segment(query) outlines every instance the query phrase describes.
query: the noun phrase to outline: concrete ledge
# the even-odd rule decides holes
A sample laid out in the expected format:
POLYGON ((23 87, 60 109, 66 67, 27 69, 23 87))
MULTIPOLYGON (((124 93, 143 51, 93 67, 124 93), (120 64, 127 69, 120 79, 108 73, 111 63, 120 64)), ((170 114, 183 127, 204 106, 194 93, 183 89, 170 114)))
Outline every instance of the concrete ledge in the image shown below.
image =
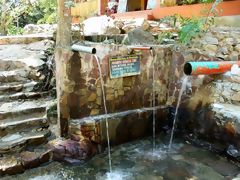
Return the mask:
POLYGON ((168 106, 159 106, 152 108, 144 108, 126 111, 104 115, 86 117, 81 119, 72 119, 70 122, 70 135, 81 135, 102 146, 102 147, 106 147, 107 142, 106 133, 106 119, 108 119, 109 131, 110 140, 112 145, 117 145, 151 135, 152 135, 153 123, 153 110, 155 111, 156 131, 158 133, 165 123, 166 123, 168 115, 168 106))
POLYGON ((53 39, 53 35, 39 34, 34 34, 32 35, 27 35, 11 36, 0 36, 0 45, 13 44, 28 44, 33 42, 40 41, 46 39, 53 39))
POLYGON ((215 22, 213 23, 217 26, 227 26, 236 27, 240 27, 240 22, 239 24, 240 20, 240 15, 235 15, 237 16, 227 16, 219 17, 215 17, 215 22))

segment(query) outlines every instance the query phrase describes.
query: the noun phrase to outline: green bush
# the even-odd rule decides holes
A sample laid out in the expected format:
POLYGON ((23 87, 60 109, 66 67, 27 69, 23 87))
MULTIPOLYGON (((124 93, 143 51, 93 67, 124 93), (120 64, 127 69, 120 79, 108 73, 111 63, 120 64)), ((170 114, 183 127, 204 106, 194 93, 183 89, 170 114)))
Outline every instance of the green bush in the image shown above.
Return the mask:
POLYGON ((56 19, 57 1, 55 0, 42 0, 36 1, 32 3, 30 1, 26 0, 19 0, 18 4, 13 1, 5 0, 0 0, 0 30, 2 35, 11 34, 17 34, 22 33, 22 28, 27 24, 41 24, 46 23, 51 24, 56 23, 56 19))

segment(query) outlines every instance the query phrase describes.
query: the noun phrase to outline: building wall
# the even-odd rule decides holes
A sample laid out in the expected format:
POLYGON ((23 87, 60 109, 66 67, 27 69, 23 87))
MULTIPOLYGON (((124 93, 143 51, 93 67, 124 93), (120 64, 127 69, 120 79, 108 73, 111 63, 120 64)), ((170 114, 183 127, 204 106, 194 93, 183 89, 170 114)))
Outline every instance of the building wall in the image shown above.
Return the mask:
POLYGON ((98 14, 99 6, 98 0, 89 0, 89 1, 78 3, 76 3, 74 7, 71 8, 72 18, 73 16, 73 22, 79 22, 83 20, 87 19, 87 18, 92 16, 98 14))

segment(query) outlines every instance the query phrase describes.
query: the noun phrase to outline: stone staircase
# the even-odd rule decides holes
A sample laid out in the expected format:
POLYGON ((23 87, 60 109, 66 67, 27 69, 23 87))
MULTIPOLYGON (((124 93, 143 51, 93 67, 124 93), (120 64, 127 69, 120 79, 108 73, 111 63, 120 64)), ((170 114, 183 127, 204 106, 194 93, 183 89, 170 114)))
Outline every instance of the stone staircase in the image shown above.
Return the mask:
POLYGON ((44 92, 36 90, 36 86, 42 79, 42 75, 38 70, 45 62, 46 58, 43 52, 50 46, 48 40, 41 41, 28 44, 23 44, 1 45, 0 48, 0 156, 6 156, 13 153, 20 152, 31 147, 35 147, 46 142, 51 134, 49 127, 50 123, 46 115, 46 108, 52 103, 54 98, 51 95, 51 91, 44 91, 44 92))

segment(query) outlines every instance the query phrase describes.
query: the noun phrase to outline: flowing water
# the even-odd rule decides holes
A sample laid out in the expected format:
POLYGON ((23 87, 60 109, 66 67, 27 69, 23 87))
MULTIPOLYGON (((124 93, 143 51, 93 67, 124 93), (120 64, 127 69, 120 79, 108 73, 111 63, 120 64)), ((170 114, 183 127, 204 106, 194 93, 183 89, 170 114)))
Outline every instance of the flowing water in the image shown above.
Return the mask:
POLYGON ((172 144, 174 132, 176 121, 178 113, 179 106, 181 101, 181 96, 182 98, 183 93, 186 89, 186 88, 188 81, 188 76, 184 76, 183 79, 181 87, 178 98, 176 109, 174 116, 173 124, 172 128, 171 133, 169 144, 169 151, 171 151, 172 144))
POLYGON ((111 150, 113 171, 109 174, 108 153, 106 152, 96 156, 84 164, 76 166, 72 166, 56 162, 53 162, 37 168, 27 170, 22 174, 11 176, 2 177, 2 180, 73 180, 77 179, 86 180, 103 180, 107 179, 112 180, 185 180, 226 180, 240 177, 240 167, 236 164, 234 164, 230 161, 209 151, 191 145, 180 139, 174 138, 174 142, 172 145, 172 150, 170 154, 168 151, 168 146, 169 138, 164 134, 156 136, 156 147, 153 154, 152 151, 152 137, 146 138, 114 147, 111 150))
POLYGON ((153 108, 156 106, 155 97, 155 70, 154 66, 157 56, 155 55, 153 55, 152 70, 153 71, 152 74, 152 92, 153 90, 152 95, 152 99, 153 115, 153 151, 154 151, 156 144, 156 136, 155 138, 156 134, 155 132, 156 126, 155 128, 156 124, 155 126, 156 122, 155 124, 156 120, 155 121, 156 116, 156 110, 153 108))
MULTIPOLYGON (((100 64, 99 59, 97 56, 98 55, 94 55, 95 58, 98 66, 100 81, 101 81, 101 85, 103 100, 105 115, 107 115, 108 114, 106 104, 106 99, 104 87, 104 82, 102 77, 102 73, 100 64)), ((109 131, 108 118, 105 119, 106 125, 106 132, 107 136, 108 152, 108 158, 110 174, 112 172, 112 168, 111 155, 111 149, 110 144, 109 131)))

